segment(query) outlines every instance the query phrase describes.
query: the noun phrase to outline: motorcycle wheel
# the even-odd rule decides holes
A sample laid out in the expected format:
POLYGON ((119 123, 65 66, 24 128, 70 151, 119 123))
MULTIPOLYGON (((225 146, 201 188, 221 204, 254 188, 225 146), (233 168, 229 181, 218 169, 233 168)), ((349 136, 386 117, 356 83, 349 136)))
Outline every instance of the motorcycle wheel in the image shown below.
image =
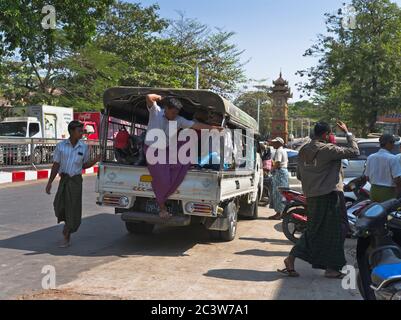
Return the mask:
POLYGON ((370 243, 370 239, 359 238, 357 244, 357 262, 359 271, 357 275, 357 285, 360 293, 364 300, 371 301, 377 300, 374 291, 370 288, 371 282, 371 272, 369 264, 369 259, 367 253, 370 243))
POLYGON ((289 240, 295 244, 297 243, 306 229, 306 222, 304 222, 294 219, 292 215, 295 214, 306 216, 306 210, 302 208, 296 208, 286 213, 283 219, 282 225, 283 231, 288 240, 289 240))

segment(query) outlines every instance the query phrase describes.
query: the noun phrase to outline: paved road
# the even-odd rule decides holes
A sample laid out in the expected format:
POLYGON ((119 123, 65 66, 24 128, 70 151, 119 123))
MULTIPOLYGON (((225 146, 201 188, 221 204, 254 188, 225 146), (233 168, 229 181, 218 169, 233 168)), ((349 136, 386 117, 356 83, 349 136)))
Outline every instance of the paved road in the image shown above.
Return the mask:
MULTIPOLYGON (((205 230, 200 225, 186 228, 158 229, 152 237, 129 236, 120 219, 112 214, 112 210, 95 206, 94 177, 85 177, 84 217, 81 229, 73 239, 73 246, 68 249, 57 249, 57 244, 60 239, 61 226, 56 226, 52 206, 52 198, 43 193, 45 182, 0 186, 0 299, 25 298, 32 299, 66 299, 70 298, 87 299, 105 298, 110 299, 343 299, 361 299, 356 291, 342 289, 340 281, 324 279, 320 271, 313 271, 302 261, 296 266, 303 276, 298 279, 283 278, 274 271, 282 266, 282 261, 292 247, 284 237, 279 223, 267 221, 266 217, 273 213, 261 207, 261 218, 256 221, 240 221, 238 239, 229 243, 211 243, 205 230), (56 268, 58 291, 41 291, 42 267, 49 264, 56 268)), ((353 264, 354 242, 348 242, 347 247, 349 262, 353 264)))

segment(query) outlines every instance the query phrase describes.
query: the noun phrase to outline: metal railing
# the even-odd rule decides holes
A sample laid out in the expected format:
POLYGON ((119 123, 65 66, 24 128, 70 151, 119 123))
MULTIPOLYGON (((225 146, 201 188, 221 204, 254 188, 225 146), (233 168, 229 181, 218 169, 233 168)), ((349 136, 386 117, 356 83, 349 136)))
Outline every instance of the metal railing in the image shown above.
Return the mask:
MULTIPOLYGON (((20 169, 25 168, 49 167, 53 162, 53 156, 56 145, 63 140, 53 139, 5 138, 0 138, 0 170, 4 170, 18 168, 20 169)), ((100 144, 98 140, 82 140, 89 146, 90 154, 90 158, 94 159, 96 155, 100 153, 100 144)))

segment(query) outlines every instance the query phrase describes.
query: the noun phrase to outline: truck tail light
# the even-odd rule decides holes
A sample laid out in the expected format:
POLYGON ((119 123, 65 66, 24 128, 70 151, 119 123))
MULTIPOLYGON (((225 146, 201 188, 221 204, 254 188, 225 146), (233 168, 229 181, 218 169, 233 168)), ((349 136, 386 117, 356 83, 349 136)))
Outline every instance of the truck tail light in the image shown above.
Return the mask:
POLYGON ((196 203, 191 202, 186 204, 185 209, 188 213, 197 214, 211 214, 213 210, 212 204, 211 206, 210 204, 196 203))
POLYGON ((120 206, 120 196, 116 196, 106 195, 103 198, 103 204, 107 206, 111 206, 116 207, 120 206))

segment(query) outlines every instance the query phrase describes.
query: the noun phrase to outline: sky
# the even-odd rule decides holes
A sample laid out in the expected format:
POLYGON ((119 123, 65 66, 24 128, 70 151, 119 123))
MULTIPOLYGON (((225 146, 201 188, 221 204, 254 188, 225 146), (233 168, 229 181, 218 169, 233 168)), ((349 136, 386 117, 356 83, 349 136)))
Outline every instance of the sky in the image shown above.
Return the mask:
MULTIPOLYGON (((343 6, 344 0, 141 0, 142 5, 147 6, 155 3, 159 4, 161 17, 174 19, 178 17, 177 11, 184 12, 187 17, 197 19, 201 22, 213 27, 223 28, 227 31, 234 31, 236 34, 232 41, 242 50, 244 50, 243 61, 251 60, 245 66, 246 75, 248 79, 269 79, 265 82, 270 85, 273 80, 277 79, 281 68, 283 73, 283 77, 288 80, 294 94, 294 101, 300 100, 301 93, 297 91, 295 84, 302 80, 294 74, 299 70, 312 66, 317 63, 315 59, 303 57, 304 52, 315 42, 318 34, 325 32, 325 18, 323 14, 335 12, 343 6)), ((399 5, 401 5, 401 0, 395 0, 399 5)), ((133 0, 129 2, 139 2, 133 0)))

